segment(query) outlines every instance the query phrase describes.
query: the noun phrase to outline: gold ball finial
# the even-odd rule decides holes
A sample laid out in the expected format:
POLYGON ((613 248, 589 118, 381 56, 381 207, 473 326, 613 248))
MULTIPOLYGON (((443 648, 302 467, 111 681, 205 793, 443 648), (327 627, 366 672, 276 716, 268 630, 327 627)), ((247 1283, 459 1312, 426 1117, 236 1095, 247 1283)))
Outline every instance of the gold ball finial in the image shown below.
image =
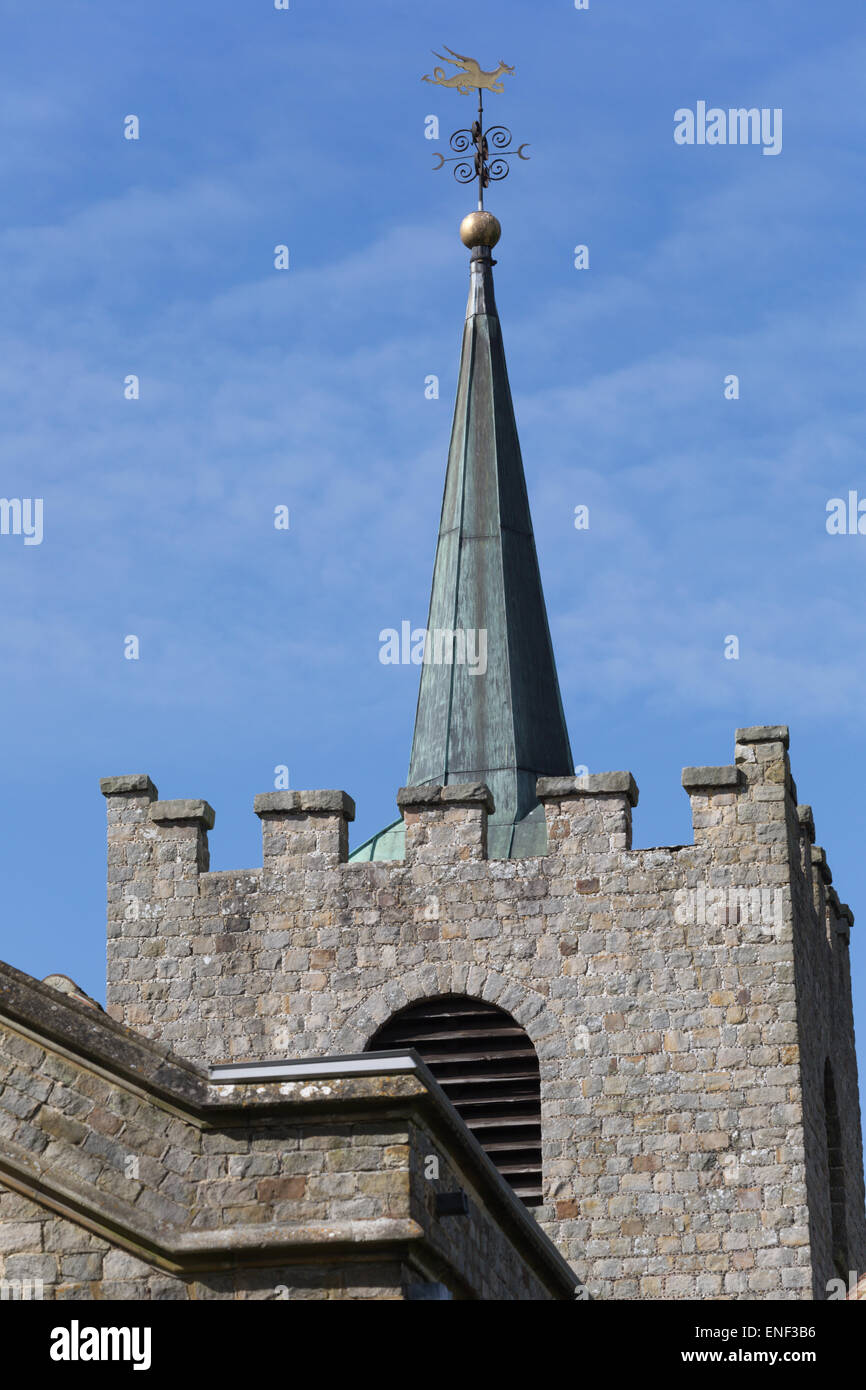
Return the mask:
POLYGON ((476 210, 465 217, 461 222, 459 232, 464 245, 470 249, 476 246, 485 246, 491 248, 497 244, 501 236, 501 226, 497 218, 487 210, 476 210))

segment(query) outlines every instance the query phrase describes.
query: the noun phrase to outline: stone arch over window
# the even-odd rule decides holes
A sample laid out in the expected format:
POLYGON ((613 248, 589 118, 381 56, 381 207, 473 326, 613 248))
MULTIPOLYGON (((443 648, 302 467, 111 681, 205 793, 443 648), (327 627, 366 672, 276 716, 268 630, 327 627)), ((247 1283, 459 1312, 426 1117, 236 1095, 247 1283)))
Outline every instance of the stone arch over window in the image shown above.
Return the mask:
POLYGON ((479 1143, 513 1190, 529 1207, 542 1203, 541 1120, 541 1096, 539 1059, 530 1037, 512 1015, 498 1005, 464 995, 448 994, 420 1000, 398 1011, 376 1031, 366 1046, 370 1050, 412 1048, 420 1055, 479 1143))
POLYGON ((836 1274, 847 1281, 849 1268, 847 1229, 845 1172, 840 1120, 832 1066, 827 1058, 824 1074, 824 1102, 829 1180, 829 1198, 831 1218, 832 1256, 836 1274))
POLYGON ((497 1005, 510 1013, 529 1035, 540 1058, 542 1081, 556 1081, 562 1058, 585 1055, 586 1040, 576 1035, 570 1040, 564 1033, 562 1017, 548 1008, 546 998, 523 981, 518 982, 495 971, 444 961, 434 965, 428 964, 399 973, 390 970, 387 982, 364 992, 364 996, 346 1016, 334 1039, 335 1048, 344 1053, 360 1052, 368 1048, 371 1035, 395 1014, 415 1002, 448 994, 466 996, 497 1005))

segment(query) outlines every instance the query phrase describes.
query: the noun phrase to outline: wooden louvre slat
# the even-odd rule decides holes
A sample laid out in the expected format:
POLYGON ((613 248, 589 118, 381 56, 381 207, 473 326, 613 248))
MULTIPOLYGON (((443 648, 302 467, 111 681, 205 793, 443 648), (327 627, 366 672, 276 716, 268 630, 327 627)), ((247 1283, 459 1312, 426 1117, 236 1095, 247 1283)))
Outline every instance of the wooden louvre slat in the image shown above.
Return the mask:
POLYGON ((425 1062, 469 1128, 517 1196, 529 1207, 542 1204, 540 1079, 537 1055, 524 1030, 503 1009, 478 1001, 449 997, 413 1005, 388 1021, 369 1042, 369 1050, 413 1047, 425 1062))

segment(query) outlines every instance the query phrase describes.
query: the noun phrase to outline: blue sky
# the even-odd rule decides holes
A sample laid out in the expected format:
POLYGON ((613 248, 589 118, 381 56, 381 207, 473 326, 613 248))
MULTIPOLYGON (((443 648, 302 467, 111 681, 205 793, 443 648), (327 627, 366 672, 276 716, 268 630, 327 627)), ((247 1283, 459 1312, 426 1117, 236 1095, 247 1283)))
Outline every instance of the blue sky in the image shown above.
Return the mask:
POLYGON ((636 845, 682 843, 692 836, 682 766, 731 762, 737 725, 788 722, 799 799, 811 803, 838 890, 859 917, 852 939, 862 1074, 866 1069, 866 864, 861 847, 866 666, 865 537, 826 534, 826 501, 866 487, 863 463, 866 296, 863 237, 866 31, 861 3, 651 0, 463 4, 293 0, 285 13, 266 0, 127 6, 72 2, 57 7, 3 5, 0 167, 0 436, 5 497, 44 497, 44 543, 0 536, 3 758, 0 853, 5 901, 0 956, 37 976, 61 970, 104 999, 104 812, 99 776, 147 771, 165 796, 204 796, 216 807, 212 867, 237 869, 260 863, 260 829, 251 804, 285 763, 295 787, 344 787, 358 802, 355 844, 391 820, 408 761, 419 670, 378 662, 378 631, 425 618, 467 286, 467 257, 455 229, 473 201, 444 171, 435 175, 423 120, 438 114, 444 136, 470 119, 472 100, 419 82, 441 44, 517 67, 506 93, 487 104, 533 155, 487 196, 503 224, 496 285, 574 759, 594 770, 630 768, 641 789, 636 845), (774 159, 754 147, 677 147, 673 112, 698 103, 783 108, 783 152, 774 159), (291 270, 273 270, 275 244, 290 246, 291 270), (291 507, 291 531, 274 531, 273 508, 291 507), (123 399, 126 374, 141 376, 141 400, 123 399), (573 269, 575 244, 590 245, 590 270, 573 269), (123 140, 123 118, 139 115, 141 139, 123 140), (574 531, 574 506, 590 506, 590 530, 574 531), (126 634, 140 636, 141 660, 124 660, 126 634), (740 400, 723 399, 726 374, 740 376, 740 400), (724 660, 726 635, 739 636, 740 660, 724 660), (440 400, 424 399, 427 375, 440 376, 440 400))

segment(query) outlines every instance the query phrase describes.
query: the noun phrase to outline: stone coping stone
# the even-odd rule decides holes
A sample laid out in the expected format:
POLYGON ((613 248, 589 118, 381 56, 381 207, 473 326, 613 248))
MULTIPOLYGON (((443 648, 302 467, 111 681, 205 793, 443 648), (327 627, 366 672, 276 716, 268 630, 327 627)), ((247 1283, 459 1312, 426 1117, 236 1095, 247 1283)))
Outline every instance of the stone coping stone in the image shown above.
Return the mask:
POLYGON ((847 943, 850 938, 850 930, 855 919, 849 905, 841 903, 836 890, 830 885, 826 889, 826 899, 835 919, 833 924, 835 932, 847 943))
POLYGON ((744 728, 737 728, 735 738, 737 743, 742 744, 766 742, 782 742, 786 750, 789 745, 789 726, 751 726, 744 728))
POLYGON ((685 767, 682 772, 682 784, 685 789, 724 788, 735 788, 741 785, 742 777, 739 769, 735 766, 719 766, 685 767))
POLYGON ((810 805, 802 804, 797 806, 797 817, 800 824, 807 833, 811 843, 814 844, 815 840, 815 828, 812 808, 810 805))
POLYGON ((212 829, 215 821, 215 811, 204 799, 176 799, 153 802, 149 809, 149 816, 152 821, 159 823, 183 821, 200 821, 206 830, 212 829))
POLYGON ((254 810, 256 815, 285 814, 325 813, 343 815, 349 822, 355 819, 355 802, 348 794, 341 790, 280 790, 256 795, 254 801, 254 810))
POLYGON ((158 790, 147 774, 128 774, 118 776, 102 778, 100 782, 100 790, 105 797, 130 793, 147 794, 154 802, 158 797, 158 790))
POLYGON ((584 796, 626 794, 632 808, 638 804, 639 792, 637 785, 631 773, 627 771, 613 771, 578 776, 556 777, 542 777, 537 780, 536 793, 540 801, 563 799, 584 796))
POLYGON ((401 808, 479 804, 484 805, 490 815, 495 811, 495 804, 493 795, 488 786, 482 782, 444 784, 423 784, 400 788, 397 795, 397 805, 401 808))
POLYGON ((814 867, 817 867, 824 883, 828 884, 832 882, 832 873, 827 862, 824 848, 816 845, 812 845, 811 850, 811 862, 814 867))

